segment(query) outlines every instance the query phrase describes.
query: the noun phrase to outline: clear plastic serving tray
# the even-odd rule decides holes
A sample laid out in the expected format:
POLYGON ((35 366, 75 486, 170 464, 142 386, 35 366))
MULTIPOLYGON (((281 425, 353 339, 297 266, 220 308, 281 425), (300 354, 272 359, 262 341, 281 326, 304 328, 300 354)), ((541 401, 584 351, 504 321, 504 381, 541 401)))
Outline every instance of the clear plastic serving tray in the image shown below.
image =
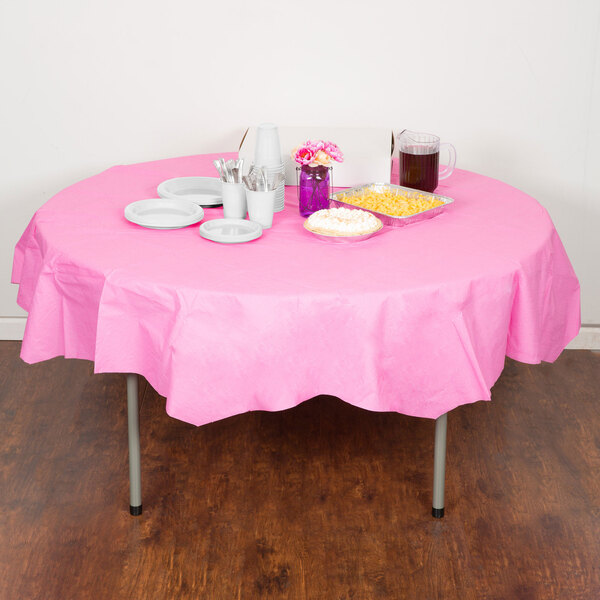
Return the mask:
POLYGON ((380 219, 385 226, 396 227, 400 227, 418 222, 435 217, 446 209, 454 200, 450 198, 397 185, 382 183, 373 183, 343 190, 333 193, 330 199, 330 207, 344 207, 364 210, 371 213, 380 219), (424 196, 442 201, 442 205, 438 206, 410 216, 395 216, 361 207, 344 201, 344 197, 359 195, 367 191, 379 192, 385 189, 401 192, 404 196, 414 197, 419 195, 424 196))

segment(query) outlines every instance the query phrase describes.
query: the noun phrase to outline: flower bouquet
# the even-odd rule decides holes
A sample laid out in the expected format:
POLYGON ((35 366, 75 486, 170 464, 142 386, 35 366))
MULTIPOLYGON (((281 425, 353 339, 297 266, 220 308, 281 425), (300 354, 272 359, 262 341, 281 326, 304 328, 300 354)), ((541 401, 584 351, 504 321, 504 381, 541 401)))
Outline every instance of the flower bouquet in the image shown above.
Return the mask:
POLYGON ((320 209, 328 208, 331 182, 332 161, 343 162, 343 155, 338 146, 332 142, 320 140, 316 141, 309 140, 293 150, 291 155, 294 161, 299 164, 297 168, 299 209, 301 215, 305 217, 320 209))

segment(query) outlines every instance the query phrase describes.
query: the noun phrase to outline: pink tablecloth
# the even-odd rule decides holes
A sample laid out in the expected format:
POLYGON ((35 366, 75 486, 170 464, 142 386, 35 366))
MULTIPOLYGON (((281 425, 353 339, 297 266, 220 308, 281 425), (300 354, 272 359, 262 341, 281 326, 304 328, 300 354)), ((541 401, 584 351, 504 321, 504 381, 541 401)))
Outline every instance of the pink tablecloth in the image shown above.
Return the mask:
MULTIPOLYGON (((197 225, 180 230, 148 230, 125 221, 122 210, 132 201, 155 196, 158 183, 173 176, 214 175, 211 154, 115 167, 63 190, 37 211, 15 250, 13 282, 20 284, 18 302, 29 314, 22 350, 22 359, 35 363, 58 355, 93 360, 96 372, 130 372, 142 374, 167 401, 167 412, 175 418, 199 425, 250 410, 281 410, 320 394, 329 394, 366 409, 435 418, 461 404, 490 399, 490 389, 503 369, 505 355, 524 362, 554 361, 580 328, 579 284, 548 214, 532 197, 495 180, 459 170, 436 191, 456 199, 447 212, 431 220, 401 229, 387 229, 369 240, 351 245, 330 244, 316 239, 303 229, 294 188, 286 188, 286 211, 275 215, 274 226, 255 242, 223 246, 200 238, 197 225)), ((222 209, 207 209, 205 220, 222 217, 222 209)))

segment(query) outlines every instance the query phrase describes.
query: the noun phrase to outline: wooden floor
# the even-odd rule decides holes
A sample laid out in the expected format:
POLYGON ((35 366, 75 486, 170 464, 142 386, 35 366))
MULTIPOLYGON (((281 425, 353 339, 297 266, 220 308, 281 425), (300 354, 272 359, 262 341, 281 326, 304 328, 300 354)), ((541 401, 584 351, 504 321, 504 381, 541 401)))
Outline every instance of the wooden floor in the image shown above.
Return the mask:
POLYGON ((445 518, 437 521, 430 516, 434 422, 395 414, 365 412, 331 397, 319 397, 282 413, 249 413, 197 428, 166 416, 163 399, 141 380, 142 517, 129 516, 125 379, 124 375, 93 375, 91 362, 59 359, 31 366, 20 362, 18 342, 0 342, 0 600, 137 599, 294 599, 329 600, 396 599, 599 599, 600 587, 600 356, 587 351, 566 351, 554 365, 523 365, 510 360, 493 391, 493 401, 461 407, 449 414, 445 518))

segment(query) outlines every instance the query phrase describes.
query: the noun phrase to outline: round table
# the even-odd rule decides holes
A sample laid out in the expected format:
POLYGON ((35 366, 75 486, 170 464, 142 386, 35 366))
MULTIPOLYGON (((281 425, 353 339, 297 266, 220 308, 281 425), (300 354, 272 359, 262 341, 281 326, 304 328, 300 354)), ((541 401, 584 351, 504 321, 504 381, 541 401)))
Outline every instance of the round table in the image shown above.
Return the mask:
MULTIPOLYGON (((332 395, 359 407, 438 419, 458 405, 490 399, 490 389, 503 369, 505 355, 523 362, 554 361, 580 328, 579 284, 548 213, 537 201, 504 183, 459 169, 435 191, 456 200, 444 213, 428 221, 400 228, 387 228, 364 242, 349 244, 324 243, 305 230, 298 209, 295 187, 286 187, 286 210, 275 215, 273 227, 252 243, 222 245, 200 238, 197 225, 177 230, 150 230, 126 221, 123 210, 132 201, 155 197, 158 184, 174 176, 216 176, 211 160, 223 154, 195 156, 115 167, 63 190, 37 211, 15 250, 13 282, 19 283, 18 303, 29 312, 21 357, 31 363, 61 355, 92 360, 96 372, 141 373, 166 400, 166 411, 173 417, 199 425, 251 410, 283 410, 321 394, 332 395)), ((206 209, 204 221, 222 217, 222 208, 206 209)))

